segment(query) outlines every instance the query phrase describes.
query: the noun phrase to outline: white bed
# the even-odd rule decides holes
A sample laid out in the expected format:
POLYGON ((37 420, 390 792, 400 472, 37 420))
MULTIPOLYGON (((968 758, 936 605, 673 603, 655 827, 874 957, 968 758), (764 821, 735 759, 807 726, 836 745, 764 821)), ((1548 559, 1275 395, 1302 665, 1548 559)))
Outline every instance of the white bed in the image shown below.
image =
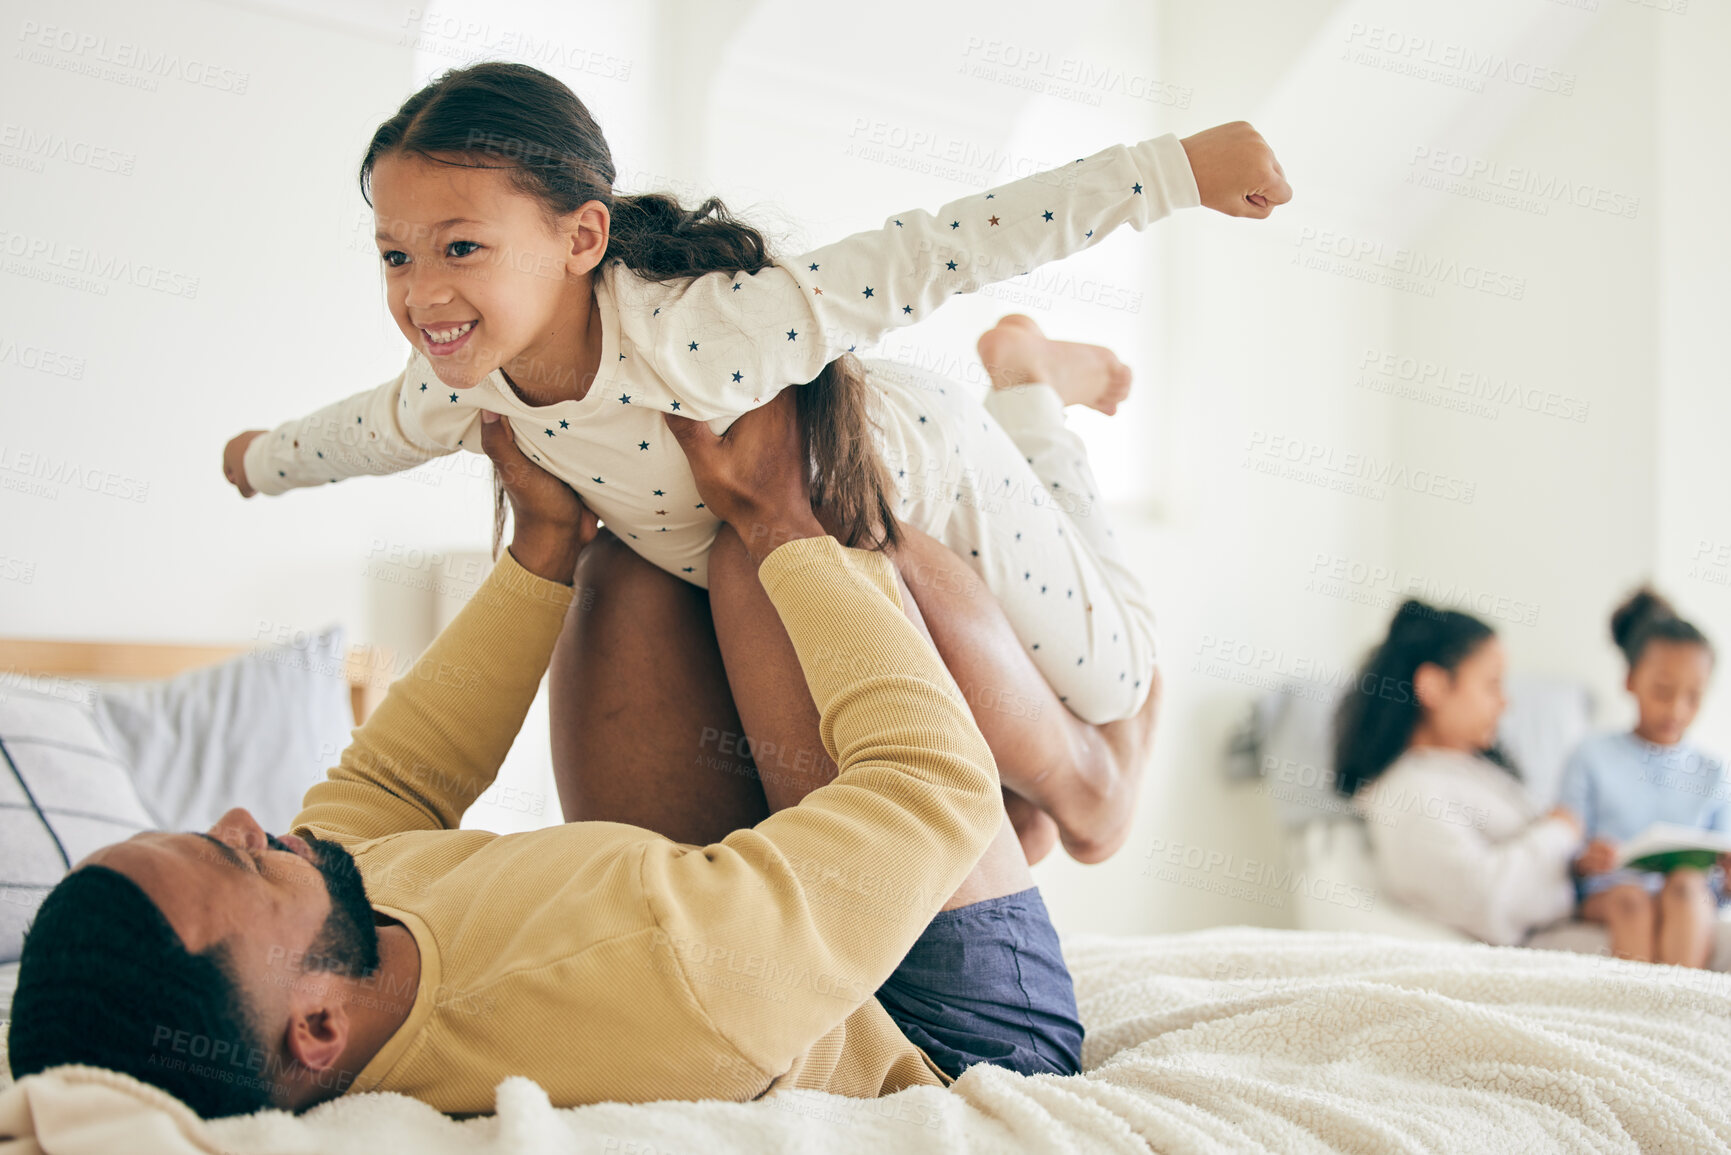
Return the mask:
MULTIPOLYGON (((1065 942, 1088 1035, 1082 1076, 1025 1078, 992 1068, 974 1068, 950 1089, 922 1088, 874 1101, 795 1091, 755 1103, 608 1104, 559 1110, 526 1078, 500 1084, 496 1115, 459 1123, 395 1094, 346 1097, 298 1118, 280 1113, 202 1123, 164 1094, 111 1072, 66 1067, 11 1085, 0 1062, 0 1155, 214 1151, 245 1153, 523 1152, 1002 1151, 1566 1151, 1731 1152, 1731 977, 1569 954, 1342 933, 1231 928, 1136 939, 1078 938, 1065 942)), ((351 722, 347 686, 316 688, 340 739, 351 722)), ((32 718, 24 693, 0 694, 0 730, 32 718)), ((0 1008, 9 1005, 16 965, 0 966, 0 1008)), ((48 695, 44 705, 65 712, 66 698, 48 695)), ((572 1023, 573 1045, 582 1046, 582 1023, 572 1023)), ((234 800, 201 797, 206 808, 234 800)))
POLYGON ((67 1155, 168 1152, 370 1155, 396 1151, 474 1155, 584 1152, 667 1153, 1044 1151, 1048 1152, 1352 1151, 1371 1152, 1731 1152, 1731 977, 1573 954, 1337 934, 1229 928, 1141 939, 1077 938, 1065 943, 1088 1032, 1084 1075, 1025 1077, 977 1066, 949 1089, 919 1088, 875 1101, 796 1091, 755 1103, 604 1104, 557 1111, 526 1078, 500 1084, 497 1115, 457 1122, 400 1095, 343 1097, 299 1117, 278 1112, 204 1123, 152 1089, 107 1072, 66 1067, 0 1091, 0 1154, 38 1150, 21 1136, 35 1128, 42 1149, 67 1155))

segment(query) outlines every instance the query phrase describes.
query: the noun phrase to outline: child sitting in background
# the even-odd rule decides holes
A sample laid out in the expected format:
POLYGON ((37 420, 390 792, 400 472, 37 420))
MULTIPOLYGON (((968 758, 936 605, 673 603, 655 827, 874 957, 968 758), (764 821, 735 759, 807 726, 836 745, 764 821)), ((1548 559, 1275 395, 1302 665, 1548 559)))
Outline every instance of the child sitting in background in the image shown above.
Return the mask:
POLYGON ((1640 719, 1632 732, 1597 735, 1581 743, 1566 766, 1560 804, 1580 817, 1588 845, 1575 859, 1581 918, 1607 925, 1615 956, 1704 968, 1711 954, 1717 901, 1723 901, 1726 855, 1712 871, 1678 869, 1666 874, 1616 866, 1618 846, 1657 822, 1724 832, 1731 831, 1731 809, 1722 763, 1682 741, 1696 715, 1715 660, 1712 648, 1700 630, 1678 616, 1668 602, 1648 587, 1641 587, 1611 615, 1611 634, 1629 664, 1626 687, 1636 700, 1640 719))

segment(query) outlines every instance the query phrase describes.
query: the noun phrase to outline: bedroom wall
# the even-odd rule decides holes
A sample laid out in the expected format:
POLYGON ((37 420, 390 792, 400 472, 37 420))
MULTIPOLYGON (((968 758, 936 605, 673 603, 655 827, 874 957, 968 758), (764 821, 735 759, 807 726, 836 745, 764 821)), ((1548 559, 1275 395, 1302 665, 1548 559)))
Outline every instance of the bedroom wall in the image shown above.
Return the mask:
MULTIPOLYGON (((1467 588, 1537 609, 1531 626, 1510 615, 1499 623, 1517 669, 1587 679, 1607 725, 1630 725, 1634 708, 1622 688, 1624 665, 1608 639, 1608 611, 1638 582, 1651 579, 1711 636, 1725 638, 1731 625, 1726 490, 1718 463, 1727 417, 1721 333, 1728 300, 1720 271, 1728 254, 1725 227, 1698 192, 1731 175, 1720 152, 1699 143, 1725 137, 1725 110, 1714 95, 1715 47, 1728 41, 1724 6, 1622 4, 1560 8, 1556 18, 1577 20, 1581 36, 1564 66, 1579 78, 1569 99, 1534 95, 1497 140, 1473 155, 1571 183, 1589 208, 1549 199, 1544 216, 1516 207, 1435 193, 1446 209, 1430 218, 1415 245, 1428 250, 1489 252, 1528 283, 1519 303, 1461 296, 1405 302, 1397 321, 1403 349, 1446 356, 1449 365, 1545 398, 1555 412, 1523 412, 1515 401, 1498 406, 1494 419, 1412 405, 1397 406, 1400 439, 1471 467, 1483 495, 1470 507, 1400 528, 1396 555, 1415 573, 1451 573, 1467 588)), ((1722 689, 1710 694, 1692 737, 1711 749, 1731 748, 1731 700, 1722 689)))
MULTIPOLYGON (((1724 271, 1731 266, 1731 230, 1705 190, 1731 185, 1731 158, 1719 144, 1731 138, 1731 109, 1723 98, 1723 47, 1731 42, 1731 7, 1705 4, 1687 7, 1685 16, 1659 21, 1655 149, 1658 167, 1654 307, 1657 313, 1656 395, 1656 576, 1686 614, 1718 642, 1722 656, 1731 644, 1731 488, 1726 475, 1726 436, 1731 427, 1731 373, 1725 353, 1727 317, 1731 317, 1731 288, 1724 271)), ((1731 750, 1731 698, 1722 673, 1717 690, 1708 697, 1698 728, 1700 737, 1718 751, 1731 750)))
POLYGON ((371 216, 356 187, 356 166, 372 129, 434 72, 494 47, 523 43, 588 88, 597 114, 626 141, 621 163, 645 167, 640 141, 654 147, 643 95, 655 82, 648 20, 619 5, 573 29, 502 4, 467 22, 384 0, 229 3, 168 0, 149 9, 101 0, 15 8, 7 23, 22 60, 2 72, 4 196, 6 322, 0 329, 0 514, 7 533, 0 573, 30 577, 0 582, 0 632, 41 636, 234 642, 291 635, 340 620, 357 636, 414 650, 430 637, 432 592, 463 586, 472 569, 455 552, 487 548, 490 499, 484 460, 464 454, 404 475, 242 502, 219 472, 223 444, 240 430, 268 426, 396 375, 407 349, 384 304, 371 216), (76 264, 135 271, 145 287, 97 275, 71 286, 41 281, 76 264), (110 63, 131 45, 170 62, 171 76, 110 63), (80 164, 51 156, 34 169, 42 151, 96 158, 80 164))
POLYGON ((1388 303, 1338 278, 1314 276, 1291 264, 1296 232, 1340 186, 1330 111, 1351 97, 1346 79, 1322 69, 1294 76, 1298 46, 1324 34, 1333 17, 1328 5, 1255 4, 1228 11, 1203 3, 1163 4, 1153 59, 1162 79, 1187 90, 1189 107, 1173 116, 1182 133, 1233 119, 1249 119, 1273 144, 1296 191, 1296 200, 1265 223, 1197 213, 1171 223, 1170 259, 1161 265, 1162 304, 1147 387, 1167 483, 1158 508, 1145 520, 1124 509, 1127 534, 1160 613, 1165 691, 1160 734, 1131 839, 1117 858, 1087 869, 1055 856, 1036 871, 1062 930, 1165 932, 1228 923, 1293 926, 1292 898, 1279 889, 1242 883, 1243 871, 1284 861, 1270 801, 1258 788, 1229 785, 1220 770, 1228 734, 1258 693, 1290 676, 1317 675, 1353 621, 1350 604, 1306 589, 1318 550, 1371 557, 1387 536, 1385 507, 1263 470, 1278 465, 1283 440, 1331 438, 1350 445, 1374 445, 1381 440, 1381 419, 1338 381, 1347 353, 1387 323, 1388 303))
MULTIPOLYGON (((217 471, 226 438, 393 376, 405 352, 386 310, 354 168, 368 132, 410 91, 442 68, 479 55, 522 55, 564 76, 607 127, 625 188, 717 193, 792 249, 1120 142, 1247 117, 1275 144, 1299 197, 1267 223, 1192 212, 1064 263, 1070 279, 1014 283, 964 299, 881 350, 981 383, 972 337, 1006 311, 1030 312, 1060 336, 1111 343, 1136 369, 1138 393, 1116 418, 1080 415, 1113 510, 1159 609, 1167 684, 1160 739, 1129 845, 1104 867, 1049 861, 1037 873, 1063 930, 1164 932, 1231 922, 1292 925, 1291 897, 1272 887, 1230 888, 1222 866, 1159 874, 1157 858, 1194 852, 1239 865, 1281 860, 1269 797, 1220 774, 1226 736, 1261 689, 1289 676, 1325 686, 1352 668, 1406 583, 1488 597, 1522 670, 1586 673, 1609 701, 1617 670, 1601 637, 1605 609, 1625 584, 1653 571, 1708 628, 1731 637, 1725 562, 1697 567, 1695 552, 1731 540, 1717 465, 1725 380, 1712 340, 1724 311, 1722 228, 1708 215, 1725 166, 1691 146, 1726 128, 1705 91, 1725 16, 1614 0, 1446 5, 1378 0, 1092 1, 1056 24, 1031 0, 994 3, 989 28, 960 7, 901 5, 831 22, 833 50, 811 53, 812 9, 789 0, 613 5, 164 0, 145 20, 120 3, 71 0, 9 24, 27 58, 1 73, 0 196, 6 245, 46 246, 58 257, 6 255, 0 365, 0 633, 61 637, 264 641, 342 620, 355 636, 414 651, 484 569, 488 490, 475 460, 242 503, 217 471), (1535 167, 1638 203, 1632 217, 1553 204, 1544 215, 1474 199, 1471 187, 1425 187, 1426 164, 1449 154, 1535 167), (1586 404, 1584 422, 1498 403, 1479 413, 1440 406, 1460 395, 1399 378, 1405 356, 1586 404), (1389 33, 1515 60, 1529 77, 1568 75, 1571 93, 1412 75, 1389 33), (135 69, 84 75, 93 54, 65 29, 217 63, 213 86, 172 79, 140 92, 135 69), (1366 283, 1404 248, 1521 279, 1519 300, 1449 284, 1366 283), (43 284, 74 245, 164 268, 169 288, 43 284), (86 162, 32 160, 22 141, 67 141, 86 162), (1364 483, 1362 464, 1407 480, 1364 483)), ((553 818, 541 701, 506 774, 513 794, 476 820, 504 830, 553 818)), ((1730 712, 1718 695, 1702 734, 1721 735, 1730 712)))
POLYGON ((1473 503, 1446 505, 1396 528, 1395 555, 1402 569, 1458 584, 1485 602, 1518 671, 1587 679, 1608 723, 1633 719, 1607 625, 1610 610, 1633 585, 1656 571, 1658 539, 1656 383, 1659 354, 1654 247, 1663 211, 1652 134, 1657 121, 1655 51, 1665 14, 1620 2, 1589 10, 1558 5, 1549 22, 1556 39, 1528 46, 1525 54, 1575 78, 1572 94, 1529 91, 1492 135, 1465 118, 1425 145, 1492 166, 1497 174, 1531 170, 1532 179, 1508 191, 1486 176, 1442 190, 1417 189, 1434 210, 1412 236, 1417 251, 1487 261, 1523 290, 1519 297, 1457 291, 1402 298, 1395 322, 1395 349, 1446 364, 1445 374, 1460 390, 1447 395, 1471 407, 1458 411, 1404 400, 1388 402, 1396 445, 1439 462, 1477 483, 1473 503), (1586 207, 1541 192, 1548 181, 1577 190, 1586 207), (1572 30, 1577 38, 1565 54, 1556 42, 1572 30), (1509 203, 1478 199, 1499 192, 1509 203))
MULTIPOLYGON (((0 340, 0 633, 41 637, 295 644, 334 622, 390 653, 371 675, 385 682, 405 668, 486 571, 491 499, 484 460, 464 454, 397 476, 243 502, 221 477, 224 442, 390 378, 400 371, 407 349, 385 306, 370 212, 356 188, 355 169, 372 129, 435 72, 480 55, 519 52, 578 86, 612 134, 622 170, 655 172, 656 13, 636 6, 487 5, 485 11, 374 0, 165 0, 146 9, 109 0, 10 6, 5 27, 17 55, 0 74, 0 287, 6 305, 0 340), (100 275, 46 281, 69 268, 94 267, 100 275)), ((540 701, 496 791, 475 808, 474 820, 507 830, 557 817, 540 701)))
POLYGON ((7 312, 3 385, 5 551, 35 565, 33 579, 0 593, 0 630, 60 637, 230 641, 363 619, 368 591, 361 573, 371 542, 440 546, 483 540, 463 524, 484 524, 483 494, 454 477, 434 488, 403 480, 371 481, 282 501, 241 502, 220 476, 221 448, 230 437, 393 375, 403 363, 402 340, 384 309, 369 227, 361 231, 353 169, 380 111, 402 99, 413 56, 395 41, 380 3, 377 24, 338 20, 335 14, 173 0, 150 8, 76 0, 10 10, 8 35, 23 57, 0 74, 11 144, 34 142, 6 150, 7 312), (80 246, 93 262, 165 270, 160 286, 94 276, 72 287, 36 280, 80 261, 80 246), (27 166, 40 142, 122 158, 121 172, 50 157, 37 172, 27 166), (128 44, 170 62, 170 76, 114 63, 128 44), (24 350, 51 349, 68 372, 29 368, 24 350), (192 82, 210 71, 226 88, 192 82))
MULTIPOLYGON (((1216 768, 1231 727, 1271 674, 1324 683, 1355 666, 1407 591, 1480 614, 1504 634, 1516 673, 1586 678, 1613 724, 1628 719, 1618 666, 1603 624, 1611 604, 1634 582, 1653 574, 1707 627, 1725 604, 1725 503, 1716 465, 1725 372, 1708 353, 1724 294, 1700 290, 1722 254, 1698 191, 1724 174, 1693 142, 1718 138, 1704 45, 1725 41, 1661 8, 1628 3, 1237 5, 1163 4, 1161 60, 1207 78, 1237 101, 1196 123, 1245 113, 1277 144, 1299 195, 1265 236, 1213 219, 1187 232, 1170 278, 1200 291, 1168 291, 1166 365, 1183 442, 1173 457, 1174 501, 1139 539, 1181 645, 1170 665, 1166 736, 1129 852, 1101 869, 1054 862, 1041 877, 1066 928, 1166 931, 1229 921, 1291 926, 1297 898, 1254 880, 1281 853, 1262 787, 1222 784, 1216 768), (1244 473, 1250 429, 1286 438, 1287 476, 1244 473), (1586 206, 1530 195, 1494 200, 1512 165, 1532 170, 1528 189, 1559 181, 1585 193, 1586 206), (1453 53, 1497 59, 1528 85, 1410 64, 1453 53), (1662 169, 1652 139, 1660 122, 1670 151, 1662 169), (1267 39, 1287 47, 1264 58, 1244 46, 1267 39), (1245 256, 1272 280, 1241 279, 1245 256), (1494 166, 1463 184, 1450 170, 1494 166), (1154 878, 1134 850, 1163 860, 1154 878), (1276 309, 1246 309, 1266 291, 1276 309)), ((1712 699, 1697 736, 1723 748, 1724 692, 1712 699)))

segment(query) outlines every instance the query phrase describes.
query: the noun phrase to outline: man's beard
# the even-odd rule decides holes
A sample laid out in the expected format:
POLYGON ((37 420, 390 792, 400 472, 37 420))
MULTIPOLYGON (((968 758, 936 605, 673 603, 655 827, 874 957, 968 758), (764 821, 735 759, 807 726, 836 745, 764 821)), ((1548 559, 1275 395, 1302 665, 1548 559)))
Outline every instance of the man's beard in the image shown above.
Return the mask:
MULTIPOLYGON (((369 978, 380 966, 379 938, 373 912, 358 865, 351 854, 340 844, 315 837, 309 833, 301 836, 314 852, 314 859, 331 900, 331 910, 305 955, 304 969, 308 971, 331 972, 355 978, 369 978)), ((275 838, 266 836, 273 849, 288 849, 275 838)))

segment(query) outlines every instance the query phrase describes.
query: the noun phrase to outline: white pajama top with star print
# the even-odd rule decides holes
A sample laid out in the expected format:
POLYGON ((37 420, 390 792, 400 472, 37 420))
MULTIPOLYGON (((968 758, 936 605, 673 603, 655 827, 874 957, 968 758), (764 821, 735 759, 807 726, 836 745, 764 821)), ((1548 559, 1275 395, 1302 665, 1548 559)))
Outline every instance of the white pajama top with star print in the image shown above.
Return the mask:
MULTIPOLYGON (((584 397, 544 406, 527 405, 497 371, 466 391, 443 386, 425 353, 416 348, 399 377, 254 438, 244 457, 248 481, 259 493, 272 494, 356 476, 396 473, 459 450, 480 453, 480 410, 506 416, 519 447, 574 488, 603 522, 648 561, 696 585, 707 587, 706 555, 720 523, 703 505, 685 456, 661 416, 670 411, 707 421, 717 433, 788 386, 812 381, 828 362, 929 315, 948 299, 1091 247, 1126 222, 1137 230, 1201 200, 1186 154, 1175 134, 1165 134, 1131 146, 1114 145, 1083 159, 950 202, 934 213, 916 209, 889 218, 884 225, 749 274, 714 273, 675 282, 648 282, 614 259, 594 282, 603 333, 599 373, 584 397)), ((927 440, 930 430, 886 430, 895 441, 927 440)), ((913 406, 889 405, 886 419, 909 422, 913 406)))

